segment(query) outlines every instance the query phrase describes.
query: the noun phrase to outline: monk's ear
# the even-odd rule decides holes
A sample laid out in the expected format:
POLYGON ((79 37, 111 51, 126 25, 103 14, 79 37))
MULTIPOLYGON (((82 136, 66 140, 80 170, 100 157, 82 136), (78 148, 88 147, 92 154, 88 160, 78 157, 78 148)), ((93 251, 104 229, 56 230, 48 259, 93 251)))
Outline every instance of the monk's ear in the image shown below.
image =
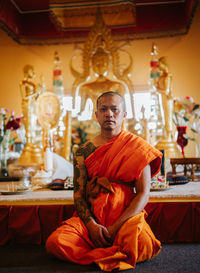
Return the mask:
POLYGON ((96 119, 99 119, 97 118, 98 116, 98 112, 96 110, 95 113, 96 119))

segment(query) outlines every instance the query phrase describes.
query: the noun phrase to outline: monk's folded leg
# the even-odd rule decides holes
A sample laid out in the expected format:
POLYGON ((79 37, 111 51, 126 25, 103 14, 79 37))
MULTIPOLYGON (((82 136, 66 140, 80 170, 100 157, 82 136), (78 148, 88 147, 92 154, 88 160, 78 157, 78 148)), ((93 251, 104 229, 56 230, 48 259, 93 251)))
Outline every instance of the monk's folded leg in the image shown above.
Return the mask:
POLYGON ((72 217, 66 221, 49 236, 46 243, 46 247, 47 253, 55 256, 59 259, 73 261, 71 262, 82 264, 88 264, 92 262, 91 257, 85 258, 84 256, 93 249, 90 241, 88 236, 88 232, 85 226, 78 217, 72 217))
POLYGON ((119 245, 121 249, 121 251, 127 254, 127 262, 133 266, 134 268, 135 266, 137 261, 138 255, 138 239, 139 235, 142 230, 144 222, 144 215, 145 214, 141 213, 126 221, 122 226, 119 231, 114 242, 114 244, 119 245))
POLYGON ((139 234, 138 241, 138 255, 137 262, 141 262, 147 260, 149 260, 159 253, 161 249, 161 245, 160 241, 155 238, 155 236, 152 231, 148 224, 147 224, 145 220, 141 233, 139 234))
POLYGON ((140 213, 126 221, 121 227, 114 241, 114 243, 113 247, 117 247, 118 251, 113 255, 105 258, 98 261, 98 264, 102 270, 107 271, 112 271, 113 269, 122 270, 126 270, 132 268, 134 268, 136 264, 138 255, 138 238, 143 226, 144 222, 144 213, 140 213))
POLYGON ((149 226, 146 222, 144 218, 144 213, 140 213, 126 221, 119 231, 114 244, 119 244, 122 251, 127 254, 128 258, 127 262, 135 267, 136 263, 150 259, 158 253, 161 247, 160 243, 155 237, 149 226))

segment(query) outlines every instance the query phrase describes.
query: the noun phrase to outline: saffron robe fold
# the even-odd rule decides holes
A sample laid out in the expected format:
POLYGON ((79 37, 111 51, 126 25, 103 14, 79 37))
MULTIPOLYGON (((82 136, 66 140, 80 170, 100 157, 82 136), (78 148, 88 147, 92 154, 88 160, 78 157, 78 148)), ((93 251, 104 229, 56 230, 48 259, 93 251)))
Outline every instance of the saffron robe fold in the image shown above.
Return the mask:
MULTIPOLYGON (((128 206, 134 197, 133 189, 129 186, 131 181, 134 187, 134 181, 139 178, 142 171, 146 165, 151 164, 151 176, 155 175, 159 171, 162 154, 141 138, 123 130, 119 135, 109 141, 104 145, 95 150, 93 153, 86 158, 85 163, 88 173, 90 179, 93 179, 92 183, 88 183, 87 193, 91 208, 97 222, 107 227, 113 224, 128 206)), ((46 243, 47 252, 52 254, 61 259, 70 261, 81 264, 89 264, 93 262, 97 263, 103 271, 112 271, 113 269, 124 270, 134 268, 137 262, 149 260, 159 252, 161 248, 161 244, 155 237, 149 226, 145 220, 145 211, 142 212, 127 220, 120 228, 115 238, 112 246, 105 248, 96 248, 90 238, 86 227, 79 217, 75 216, 63 222, 61 226, 51 234, 46 243)))

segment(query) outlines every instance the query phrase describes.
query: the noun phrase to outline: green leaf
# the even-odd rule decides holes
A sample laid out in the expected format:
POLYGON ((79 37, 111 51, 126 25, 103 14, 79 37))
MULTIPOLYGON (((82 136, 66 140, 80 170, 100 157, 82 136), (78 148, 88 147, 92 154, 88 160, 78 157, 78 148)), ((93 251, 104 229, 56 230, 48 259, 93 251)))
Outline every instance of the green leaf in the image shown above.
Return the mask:
POLYGON ((198 104, 194 105, 194 106, 192 110, 193 111, 194 111, 199 108, 200 108, 200 105, 198 104))
POLYGON ((192 132, 197 133, 197 132, 194 128, 190 128, 192 132))
POLYGON ((185 122, 189 121, 188 117, 185 116, 183 117, 184 121, 187 121, 185 122))
POLYGON ((9 139, 9 143, 8 141, 9 146, 12 146, 14 144, 15 140, 15 138, 13 138, 9 139))
POLYGON ((196 139, 194 138, 188 137, 187 139, 192 141, 196 141, 196 139))

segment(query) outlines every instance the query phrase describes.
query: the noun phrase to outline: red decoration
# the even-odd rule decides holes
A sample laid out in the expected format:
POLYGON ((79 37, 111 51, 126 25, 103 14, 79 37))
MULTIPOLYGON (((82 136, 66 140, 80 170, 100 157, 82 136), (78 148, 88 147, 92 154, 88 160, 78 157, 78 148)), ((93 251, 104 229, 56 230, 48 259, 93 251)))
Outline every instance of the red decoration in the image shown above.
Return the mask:
POLYGON ((185 156, 184 152, 184 148, 188 143, 188 139, 183 135, 186 135, 187 127, 188 126, 177 126, 178 135, 177 140, 178 145, 181 147, 181 151, 184 158, 185 156))

